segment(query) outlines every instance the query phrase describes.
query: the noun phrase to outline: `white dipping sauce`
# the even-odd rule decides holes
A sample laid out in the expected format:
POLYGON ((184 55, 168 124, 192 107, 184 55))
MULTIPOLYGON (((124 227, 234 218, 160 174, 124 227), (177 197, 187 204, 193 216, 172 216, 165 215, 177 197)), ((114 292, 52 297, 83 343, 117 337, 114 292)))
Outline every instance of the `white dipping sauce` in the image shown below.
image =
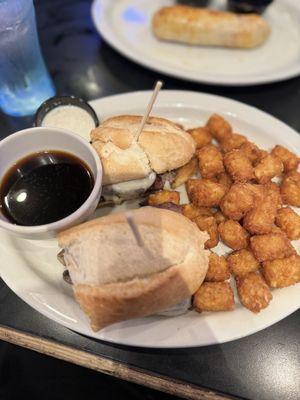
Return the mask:
POLYGON ((47 127, 67 129, 71 131, 80 135, 86 139, 90 141, 90 133, 93 128, 95 128, 95 123, 92 117, 88 112, 81 108, 76 106, 70 105, 65 105, 56 107, 52 110, 47 113, 42 122, 42 127, 47 127))

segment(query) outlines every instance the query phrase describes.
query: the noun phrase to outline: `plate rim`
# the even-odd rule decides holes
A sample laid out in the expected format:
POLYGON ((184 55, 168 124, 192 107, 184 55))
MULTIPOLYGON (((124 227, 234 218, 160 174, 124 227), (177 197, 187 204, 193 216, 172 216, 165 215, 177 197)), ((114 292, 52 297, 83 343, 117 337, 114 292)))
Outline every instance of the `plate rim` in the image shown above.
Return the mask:
POLYGON ((103 39, 107 43, 123 56, 135 63, 148 69, 174 78, 197 83, 218 86, 246 86, 263 85, 287 80, 295 78, 300 75, 300 56, 297 64, 290 71, 283 69, 278 72, 273 73, 268 76, 263 75, 263 77, 257 76, 251 76, 246 79, 242 77, 238 78, 231 77, 225 78, 207 78, 203 77, 197 78, 193 76, 187 76, 186 73, 182 73, 174 68, 166 66, 162 66, 150 60, 146 61, 142 58, 137 56, 134 51, 122 44, 122 43, 109 27, 105 20, 100 22, 98 16, 98 11, 104 2, 112 4, 111 0, 93 0, 91 7, 91 14, 94 25, 96 29, 103 39))
MULTIPOLYGON (((259 325, 253 324, 253 328, 244 334, 236 334, 227 339, 223 340, 216 339, 200 343, 188 343, 188 338, 180 345, 168 344, 165 342, 161 344, 136 344, 132 341, 128 340, 122 341, 115 339, 111 339, 105 335, 105 338, 99 338, 96 333, 92 332, 89 326, 79 325, 74 327, 73 323, 68 323, 66 319, 59 318, 54 312, 45 307, 41 310, 40 305, 34 301, 31 297, 27 297, 16 288, 16 284, 6 279, 7 277, 1 271, 2 279, 13 292, 27 304, 46 317, 66 327, 71 330, 94 339, 105 342, 112 343, 124 346, 151 348, 188 348, 205 346, 225 343, 252 335, 273 325, 299 309, 300 305, 297 304, 286 313, 281 312, 280 316, 275 318, 271 323, 265 322, 259 325)), ((245 111, 253 110, 256 114, 273 121, 279 126, 283 127, 289 131, 299 142, 299 134, 292 128, 275 117, 257 108, 235 100, 221 96, 192 91, 176 90, 164 90, 160 93, 161 97, 176 96, 179 100, 184 95, 196 96, 200 99, 207 98, 212 102, 218 101, 222 101, 229 105, 234 104, 245 111)), ((138 91, 113 95, 89 101, 91 105, 103 102, 110 102, 117 98, 127 107, 129 107, 122 102, 123 98, 133 97, 138 97, 142 96, 147 98, 152 91, 138 91)), ((9 236, 9 234, 1 230, 1 233, 9 236)), ((161 99, 162 103, 167 100, 161 99)))

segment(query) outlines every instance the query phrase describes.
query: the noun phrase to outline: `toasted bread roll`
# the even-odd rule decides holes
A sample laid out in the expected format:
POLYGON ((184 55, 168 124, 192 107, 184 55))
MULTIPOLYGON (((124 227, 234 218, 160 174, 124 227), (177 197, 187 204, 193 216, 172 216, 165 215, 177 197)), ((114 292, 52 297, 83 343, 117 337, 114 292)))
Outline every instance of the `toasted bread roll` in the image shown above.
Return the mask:
POLYGON ((220 46, 238 48, 253 48, 258 46, 265 42, 269 35, 271 30, 267 22, 261 16, 254 14, 240 15, 235 13, 197 8, 189 6, 177 5, 178 6, 163 7, 154 14, 152 22, 152 28, 154 33, 159 39, 197 45, 220 46))

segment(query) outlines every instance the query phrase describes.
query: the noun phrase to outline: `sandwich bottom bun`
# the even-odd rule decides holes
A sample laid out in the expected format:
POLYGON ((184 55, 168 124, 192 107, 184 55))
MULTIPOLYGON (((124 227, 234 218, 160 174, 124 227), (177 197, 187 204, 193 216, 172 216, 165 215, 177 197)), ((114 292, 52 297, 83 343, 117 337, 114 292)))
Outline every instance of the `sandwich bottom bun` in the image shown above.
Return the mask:
POLYGON ((143 241, 143 247, 138 245, 127 221, 125 213, 111 215, 94 220, 60 233, 58 237, 60 246, 64 248, 66 265, 69 271, 73 284, 74 295, 83 311, 89 316, 92 329, 96 331, 114 323, 129 319, 151 315, 179 303, 194 294, 203 282, 208 268, 208 260, 209 252, 204 249, 204 244, 207 239, 207 235, 199 230, 195 224, 182 215, 172 211, 150 207, 145 207, 132 211, 132 215, 143 241))

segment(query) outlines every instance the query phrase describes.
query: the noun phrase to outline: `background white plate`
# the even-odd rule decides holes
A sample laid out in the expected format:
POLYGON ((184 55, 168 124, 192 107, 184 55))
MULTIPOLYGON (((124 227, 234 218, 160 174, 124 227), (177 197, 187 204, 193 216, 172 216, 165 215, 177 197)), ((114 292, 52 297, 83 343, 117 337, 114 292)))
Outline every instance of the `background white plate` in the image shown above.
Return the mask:
MULTIPOLYGON (((154 12, 162 6, 174 4, 174 0, 94 0, 92 8, 92 14, 94 22, 101 35, 108 43, 125 56, 138 63, 151 69, 176 77, 198 82, 225 85, 250 85, 277 81, 300 75, 300 0, 276 0, 267 10, 264 16, 272 27, 272 34, 266 43, 259 48, 250 50, 228 49, 212 47, 189 46, 182 44, 163 42, 156 39, 151 32, 151 18, 154 12)), ((225 0, 213 0, 212 7, 220 9, 224 8, 225 0)))
MULTIPOLYGON (((198 346, 225 342, 251 334, 269 326, 297 310, 300 304, 300 284, 273 291, 273 299, 268 308, 255 315, 240 305, 237 300, 236 309, 230 312, 208 313, 199 314, 193 311, 179 317, 169 318, 154 316, 116 324, 97 333, 91 331, 87 318, 73 298, 71 287, 62 280, 63 268, 56 259, 58 248, 55 240, 45 241, 30 241, 13 237, 0 230, 0 275, 11 289, 28 304, 46 316, 77 332, 99 339, 129 345, 149 347, 175 347, 198 346)), ((249 106, 226 98, 193 92, 179 91, 161 91, 152 114, 169 118, 179 122, 188 127, 196 126, 204 123, 213 112, 222 113, 232 124, 235 130, 246 135, 260 146, 268 150, 279 142, 299 154, 300 144, 300 136, 285 124, 265 113, 249 106)), ((125 113, 143 113, 151 92, 145 91, 108 97, 91 102, 100 119, 110 116, 125 113)), ((226 249, 222 244, 217 251, 221 253, 226 249)), ((115 208, 114 213, 125 206, 115 208)), ((111 212, 110 208, 103 212, 111 212)))

